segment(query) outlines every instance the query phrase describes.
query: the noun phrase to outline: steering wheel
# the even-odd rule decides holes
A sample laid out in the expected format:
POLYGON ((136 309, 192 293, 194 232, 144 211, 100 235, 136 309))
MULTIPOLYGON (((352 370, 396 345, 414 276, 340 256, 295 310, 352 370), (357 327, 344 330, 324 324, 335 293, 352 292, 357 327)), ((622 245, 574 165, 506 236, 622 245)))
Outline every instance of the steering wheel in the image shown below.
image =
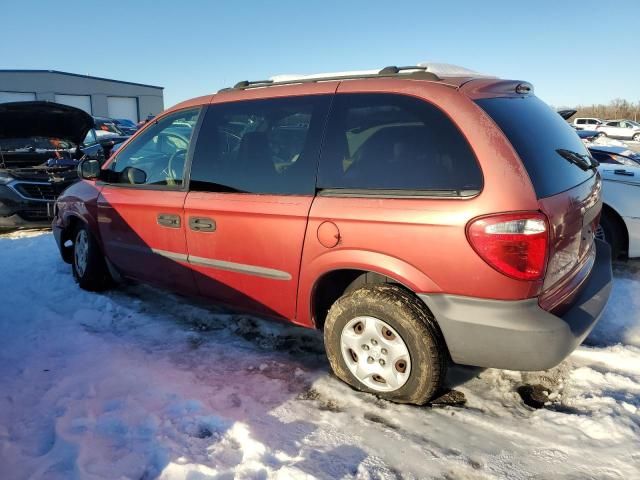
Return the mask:
MULTIPOLYGON (((167 178, 167 185, 176 185, 176 171, 183 173, 186 156, 187 149, 178 149, 173 153, 169 159, 167 166, 164 172, 167 178), (174 163, 178 163, 179 170, 175 169, 174 163), (178 160, 181 156, 181 162, 178 160)), ((182 177, 178 180, 182 181, 182 177)))

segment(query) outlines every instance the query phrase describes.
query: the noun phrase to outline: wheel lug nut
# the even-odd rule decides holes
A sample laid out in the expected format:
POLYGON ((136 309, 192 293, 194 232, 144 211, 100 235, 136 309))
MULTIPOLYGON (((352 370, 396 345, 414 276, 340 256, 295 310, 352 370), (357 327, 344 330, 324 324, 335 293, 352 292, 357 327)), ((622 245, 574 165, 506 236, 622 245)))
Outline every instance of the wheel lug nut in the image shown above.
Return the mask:
POLYGON ((374 361, 373 357, 368 357, 367 360, 368 363, 370 364, 374 362, 374 361))
POLYGON ((369 350, 369 346, 365 344, 363 345, 362 346, 363 350, 367 351, 369 350))
POLYGON ((379 363, 381 366, 385 366, 385 362, 382 358, 381 360, 380 358, 379 363))
POLYGON ((382 348, 381 351, 381 353, 386 355, 388 353, 387 350, 388 349, 382 348))
POLYGON ((372 339, 371 342, 372 345, 376 346, 378 342, 374 339, 372 339))

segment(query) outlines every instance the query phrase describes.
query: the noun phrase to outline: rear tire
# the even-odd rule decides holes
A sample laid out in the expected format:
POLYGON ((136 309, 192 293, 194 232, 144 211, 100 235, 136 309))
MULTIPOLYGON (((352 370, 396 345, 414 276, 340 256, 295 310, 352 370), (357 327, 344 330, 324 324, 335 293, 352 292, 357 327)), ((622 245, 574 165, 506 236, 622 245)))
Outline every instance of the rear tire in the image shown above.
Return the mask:
POLYGON ((622 250, 622 244, 623 234, 617 221, 604 211, 603 210, 600 220, 600 224, 596 232, 596 238, 603 240, 608 243, 611 249, 611 255, 613 260, 617 260, 621 254, 622 250))
POLYGON ((640 142, 640 133, 637 133, 633 135, 632 140, 636 142, 640 142))
POLYGON ((113 282, 106 265, 105 259, 95 238, 90 231, 86 224, 81 224, 77 229, 74 236, 72 266, 73 275, 75 280, 82 289, 90 291, 103 291, 112 286, 113 282))
POLYGON ((444 340, 433 316, 420 300, 396 285, 368 285, 343 296, 335 302, 329 311, 324 326, 325 349, 332 369, 336 376, 357 390, 374 394, 389 401, 422 405, 430 400, 441 389, 446 373, 448 354, 444 340))

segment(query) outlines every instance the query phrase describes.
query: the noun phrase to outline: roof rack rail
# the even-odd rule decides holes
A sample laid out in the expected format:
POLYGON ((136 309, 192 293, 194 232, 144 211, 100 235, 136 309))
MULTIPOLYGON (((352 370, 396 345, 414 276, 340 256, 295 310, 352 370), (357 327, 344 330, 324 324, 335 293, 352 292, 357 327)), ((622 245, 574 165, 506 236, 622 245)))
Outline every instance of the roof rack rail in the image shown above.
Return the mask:
POLYGON ((426 66, 405 66, 401 67, 393 66, 387 66, 377 72, 372 70, 371 73, 350 73, 331 75, 311 75, 280 81, 269 80, 249 81, 241 81, 237 83, 232 87, 227 87, 219 90, 218 93, 234 90, 241 90, 253 88, 273 86, 289 85, 305 83, 312 83, 341 80, 377 78, 391 78, 398 77, 414 79, 437 81, 442 79, 435 74, 428 71, 426 66), (412 71, 403 74, 404 71, 412 71))
POLYGON ((402 71, 411 70, 427 71, 427 66, 405 66, 401 67, 393 66, 388 66, 378 72, 382 75, 389 74, 397 74, 402 71))
POLYGON ((235 84, 233 88, 235 89, 239 89, 246 88, 251 86, 255 86, 268 85, 272 84, 275 82, 273 80, 267 79, 268 80, 249 81, 247 80, 241 81, 235 84))

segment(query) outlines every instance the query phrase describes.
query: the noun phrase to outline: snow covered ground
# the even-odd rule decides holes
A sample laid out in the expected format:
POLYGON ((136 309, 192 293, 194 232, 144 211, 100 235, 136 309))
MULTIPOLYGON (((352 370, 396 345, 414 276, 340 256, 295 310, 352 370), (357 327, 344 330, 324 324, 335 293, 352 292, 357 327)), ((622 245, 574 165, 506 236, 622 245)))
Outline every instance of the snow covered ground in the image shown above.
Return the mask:
POLYGON ((133 479, 282 478, 447 478, 505 478, 640 479, 640 263, 618 266, 611 302, 598 328, 568 360, 550 372, 533 374, 455 367, 448 377, 449 386, 465 394, 465 406, 415 407, 394 405, 351 390, 329 374, 320 336, 311 331, 191 306, 181 299, 144 286, 131 286, 103 294, 91 294, 77 289, 68 266, 59 259, 51 234, 35 233, 0 236, 0 285, 2 308, 0 315, 0 479, 129 478, 133 479), (516 390, 524 384, 542 384, 552 392, 547 407, 536 410, 524 405, 516 390))

